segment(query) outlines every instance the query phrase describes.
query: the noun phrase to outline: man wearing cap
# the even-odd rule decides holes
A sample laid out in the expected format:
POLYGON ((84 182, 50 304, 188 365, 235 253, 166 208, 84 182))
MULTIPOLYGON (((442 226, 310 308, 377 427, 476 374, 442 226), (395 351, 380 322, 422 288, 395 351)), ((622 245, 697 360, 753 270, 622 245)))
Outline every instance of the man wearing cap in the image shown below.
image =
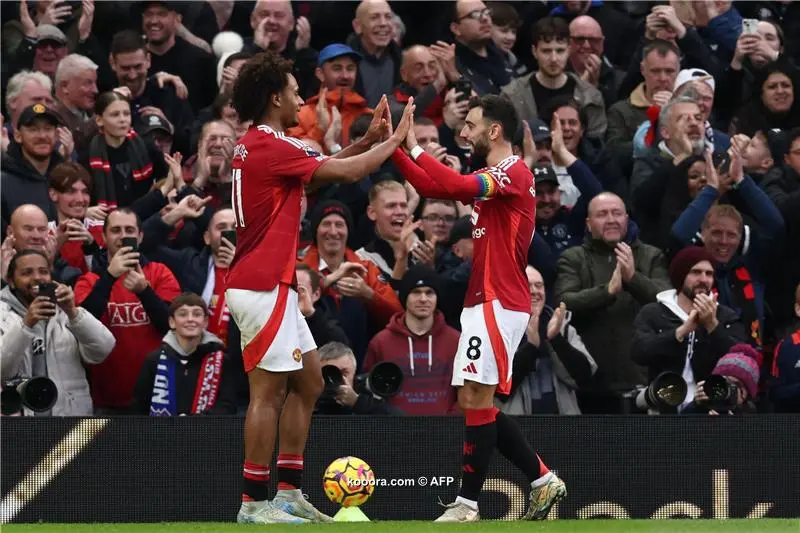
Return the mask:
POLYGON ((401 280, 399 294, 400 300, 405 310, 394 315, 388 325, 370 341, 364 365, 364 371, 368 371, 377 364, 384 361, 395 363, 402 369, 404 376, 403 384, 398 395, 388 400, 389 404, 398 408, 406 414, 417 416, 438 416, 450 414, 457 410, 457 401, 455 389, 451 385, 453 361, 458 347, 459 332, 446 324, 444 315, 437 309, 439 300, 439 281, 435 272, 425 265, 415 265, 408 270, 401 280))
POLYGON ((308 138, 322 145, 329 154, 336 153, 349 143, 349 129, 354 120, 361 115, 372 112, 363 97, 353 90, 357 75, 360 55, 347 45, 338 42, 325 47, 319 54, 316 76, 321 85, 320 92, 306 101, 299 113, 299 125, 287 130, 287 135, 301 139, 308 138))
POLYGON ((26 30, 26 38, 17 49, 16 56, 16 64, 22 68, 31 68, 35 71, 44 73, 52 79, 55 75, 58 64, 68 53, 67 45, 68 41, 66 35, 57 27, 51 24, 39 24, 35 29, 32 35, 28 35, 26 30))
POLYGON ((152 113, 143 113, 140 118, 142 125, 139 129, 140 134, 147 140, 150 140, 162 153, 171 154, 173 141, 174 129, 171 123, 164 117, 158 114, 152 113))
POLYGON ((698 247, 688 247, 677 254, 670 263, 669 276, 672 289, 658 293, 656 302, 649 303, 640 310, 634 323, 634 335, 630 354, 634 362, 647 368, 650 382, 663 371, 672 371, 682 375, 688 386, 684 407, 694 399, 696 382, 711 374, 718 360, 729 351, 732 346, 746 341, 747 336, 736 312, 726 306, 718 304, 716 293, 711 291, 714 286, 713 256, 705 249, 698 247))
POLYGON ((2 177, 2 229, 4 233, 11 214, 19 206, 25 204, 36 204, 46 213, 49 220, 56 220, 56 211, 50 199, 48 189, 48 177, 50 170, 64 160, 55 149, 57 137, 57 127, 61 125, 61 118, 52 108, 42 104, 35 104, 22 111, 14 135, 15 143, 9 146, 8 151, 2 157, 2 169, 0 173, 2 177))
POLYGON ((394 291, 374 263, 360 259, 346 244, 353 227, 352 213, 345 205, 335 200, 328 200, 317 205, 310 218, 312 242, 301 261, 323 276, 322 287, 323 297, 332 299, 338 312, 338 317, 360 364, 364 359, 369 338, 386 325, 394 314, 403 310, 394 291))
POLYGON ((603 191, 603 187, 588 167, 568 150, 563 138, 562 127, 558 115, 554 115, 552 135, 552 156, 554 164, 566 169, 569 178, 579 195, 573 206, 568 208, 562 204, 562 187, 553 165, 535 165, 532 170, 534 174, 537 206, 536 212, 537 232, 541 234, 557 255, 570 247, 579 245, 583 241, 585 232, 584 228, 589 203, 595 196, 603 191))

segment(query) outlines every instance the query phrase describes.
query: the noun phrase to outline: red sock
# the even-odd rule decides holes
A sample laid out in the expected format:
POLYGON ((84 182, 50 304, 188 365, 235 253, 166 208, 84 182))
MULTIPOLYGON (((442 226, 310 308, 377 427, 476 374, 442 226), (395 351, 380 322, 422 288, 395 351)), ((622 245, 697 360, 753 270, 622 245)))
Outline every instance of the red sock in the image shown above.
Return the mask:
POLYGON ((549 468, 545 465, 538 454, 536 454, 537 459, 539 464, 539 477, 541 477, 545 475, 550 472, 549 468))
POLYGON ((302 455, 283 454, 279 453, 277 460, 277 479, 278 483, 277 490, 293 490, 302 488, 302 477, 304 465, 302 455))
POLYGON ((243 486, 242 501, 263 501, 267 499, 267 484, 269 480, 270 471, 268 466, 256 464, 245 460, 243 467, 243 486))

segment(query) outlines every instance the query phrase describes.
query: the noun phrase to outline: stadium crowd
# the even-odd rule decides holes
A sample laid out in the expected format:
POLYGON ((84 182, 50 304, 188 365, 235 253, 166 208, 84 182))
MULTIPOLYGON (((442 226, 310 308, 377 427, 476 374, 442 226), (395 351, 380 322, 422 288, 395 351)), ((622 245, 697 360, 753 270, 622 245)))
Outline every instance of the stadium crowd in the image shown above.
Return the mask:
MULTIPOLYGON (((269 48, 292 60, 304 102, 298 125, 286 132, 320 154, 335 154, 366 133, 374 108, 385 93, 396 121, 410 96, 416 103, 415 135, 424 150, 463 174, 483 167, 459 136, 473 95, 506 94, 525 122, 514 147, 536 175, 536 230, 528 255, 531 316, 526 336, 514 359, 512 394, 497 400, 507 414, 628 413, 629 393, 667 370, 682 374, 689 387, 681 412, 706 412, 702 382, 712 375, 727 376, 739 393, 733 412, 800 412, 800 2, 671 1, 459 2, 153 1, 27 1, 2 3, 2 290, 0 294, 1 378, 47 376, 60 391, 54 407, 36 415, 241 414, 249 402, 238 333, 225 305, 225 279, 236 249, 231 163, 237 141, 252 124, 241 122, 229 101, 239 71, 251 56, 269 48)), ((388 160, 379 171, 357 182, 307 192, 296 271, 301 310, 319 347, 323 365, 337 366, 345 381, 319 402, 319 413, 441 415, 458 412, 451 376, 474 240, 470 205, 420 196, 388 160), (404 379, 397 395, 381 399, 360 387, 357 377, 386 361, 400 366, 404 379)))

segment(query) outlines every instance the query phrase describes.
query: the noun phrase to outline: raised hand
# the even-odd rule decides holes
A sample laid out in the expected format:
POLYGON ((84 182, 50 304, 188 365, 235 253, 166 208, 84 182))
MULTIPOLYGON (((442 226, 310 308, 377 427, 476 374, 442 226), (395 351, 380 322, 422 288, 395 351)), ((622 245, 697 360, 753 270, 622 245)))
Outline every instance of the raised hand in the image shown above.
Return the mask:
POLYGON ((48 24, 58 26, 67 20, 72 13, 72 8, 63 0, 54 0, 48 7, 39 21, 39 24, 48 24))
POLYGON ((401 145, 403 140, 406 139, 406 146, 410 149, 417 145, 415 136, 413 131, 414 119, 414 115, 413 114, 415 109, 413 96, 411 97, 405 107, 401 119, 392 135, 392 139, 396 142, 397 146, 401 145))
POLYGON ((718 190, 720 189, 720 178, 717 171, 712 159, 712 153, 711 149, 707 148, 704 152, 704 159, 706 168, 705 171, 706 180, 706 184, 718 190))
POLYGON ((325 277, 324 286, 329 287, 344 277, 350 275, 367 275, 367 269, 361 263, 353 262, 343 262, 334 272, 325 277))
POLYGON ((82 0, 82 10, 78 25, 79 40, 83 42, 87 40, 91 34, 92 27, 95 7, 94 0, 82 0))
POLYGON ((297 20, 295 28, 297 35, 295 43, 295 50, 301 50, 309 47, 311 38, 311 26, 309 20, 304 16, 300 16, 297 20))
POLYGON ((561 333, 567 312, 567 308, 565 303, 561 302, 558 308, 555 309, 547 327, 547 334, 548 340, 551 340, 561 333))
POLYGON ((155 74, 155 76, 159 88, 163 88, 166 83, 173 84, 177 97, 182 100, 187 100, 189 93, 188 88, 179 76, 162 71, 155 74))
POLYGON ((68 285, 61 284, 57 284, 55 294, 57 304, 67 315, 70 320, 74 319, 77 313, 77 309, 74 292, 68 285))
POLYGON ((621 266, 618 260, 616 266, 608 285, 608 293, 611 295, 616 295, 620 293, 622 289, 622 281, 621 266))
POLYGON ((332 152, 334 147, 341 144, 342 126, 342 122, 341 115, 337 107, 333 105, 331 112, 331 120, 330 125, 324 135, 323 142, 326 149, 330 152, 332 152))
POLYGON ((9 231, 0 248, 0 277, 4 280, 6 280, 8 269, 12 258, 16 255, 16 251, 14 247, 15 241, 15 237, 9 231))
POLYGON ((49 319, 55 316, 56 312, 56 304, 46 296, 37 296, 28 307, 25 315, 23 318, 23 322, 27 327, 32 328, 40 321, 49 319))
POLYGON ((23 27, 23 31, 26 37, 34 39, 37 37, 36 24, 31 17, 28 8, 26 0, 21 0, 20 5, 20 21, 23 27))
POLYGON ((221 237, 221 241, 215 259, 215 266, 222 268, 228 268, 232 263, 235 256, 236 246, 224 237, 221 237))
POLYGON ((140 265, 138 263, 135 268, 127 273, 127 275, 123 281, 123 286, 127 289, 135 294, 139 294, 145 290, 149 285, 140 265))
POLYGON ((139 265, 140 255, 138 252, 134 252, 130 247, 125 246, 120 248, 111 260, 107 269, 110 275, 116 279, 129 272, 139 265))
POLYGON ((91 206, 87 209, 86 218, 96 220, 105 221, 108 215, 108 207, 104 205, 94 205, 96 206, 91 206))
POLYGON ((57 139, 60 145, 59 149, 59 153, 64 159, 70 159, 74 149, 74 139, 71 130, 63 126, 57 128, 57 139))
POLYGON ((630 282, 635 273, 635 263, 633 253, 631 247, 626 243, 620 241, 614 249, 621 276, 623 282, 630 282))
POLYGON ((269 18, 264 18, 257 26, 254 33, 253 43, 263 50, 267 50, 271 43, 268 33, 266 29, 266 24, 269 18))
POLYGON ((309 318, 314 314, 315 310, 314 304, 308 287, 299 284, 297 288, 298 298, 298 306, 301 313, 305 318, 309 318))
POLYGON ((391 117, 388 106, 388 99, 384 94, 373 112, 372 120, 364 137, 365 142, 371 145, 375 143, 380 142, 386 138, 387 134, 391 134, 391 117))
POLYGON ((428 241, 417 240, 410 250, 412 256, 422 263, 432 268, 435 268, 436 248, 437 238, 434 236, 428 241))
POLYGON ((318 100, 315 108, 317 123, 317 128, 321 131, 326 132, 330 126, 331 121, 331 117, 327 107, 327 100, 328 90, 326 87, 322 87, 318 95, 318 100))

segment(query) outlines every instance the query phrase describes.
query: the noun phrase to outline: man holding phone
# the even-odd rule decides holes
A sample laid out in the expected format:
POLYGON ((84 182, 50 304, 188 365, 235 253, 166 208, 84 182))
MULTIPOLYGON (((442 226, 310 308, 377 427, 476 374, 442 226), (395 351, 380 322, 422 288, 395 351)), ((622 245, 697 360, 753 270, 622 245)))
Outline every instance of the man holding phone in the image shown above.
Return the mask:
POLYGON ((160 347, 163 336, 169 331, 169 303, 182 292, 173 274, 164 264, 149 261, 138 252, 143 234, 138 216, 128 208, 120 208, 110 213, 105 221, 103 234, 107 247, 107 267, 95 266, 94 271, 83 275, 75 285, 76 301, 111 330, 117 342, 115 349, 104 362, 91 370, 92 396, 98 414, 127 414, 133 399, 133 390, 146 354, 160 347))
POLYGON ((69 286, 53 282, 48 257, 40 250, 22 249, 10 261, 6 280, 8 284, 0 293, 0 341, 3 347, 2 381, 16 376, 47 377, 54 382, 58 391, 56 402, 50 411, 37 415, 50 414, 57 416, 92 416, 93 408, 83 364, 94 365, 102 362, 113 349, 115 341, 112 333, 87 311, 77 306, 74 293, 69 286))

